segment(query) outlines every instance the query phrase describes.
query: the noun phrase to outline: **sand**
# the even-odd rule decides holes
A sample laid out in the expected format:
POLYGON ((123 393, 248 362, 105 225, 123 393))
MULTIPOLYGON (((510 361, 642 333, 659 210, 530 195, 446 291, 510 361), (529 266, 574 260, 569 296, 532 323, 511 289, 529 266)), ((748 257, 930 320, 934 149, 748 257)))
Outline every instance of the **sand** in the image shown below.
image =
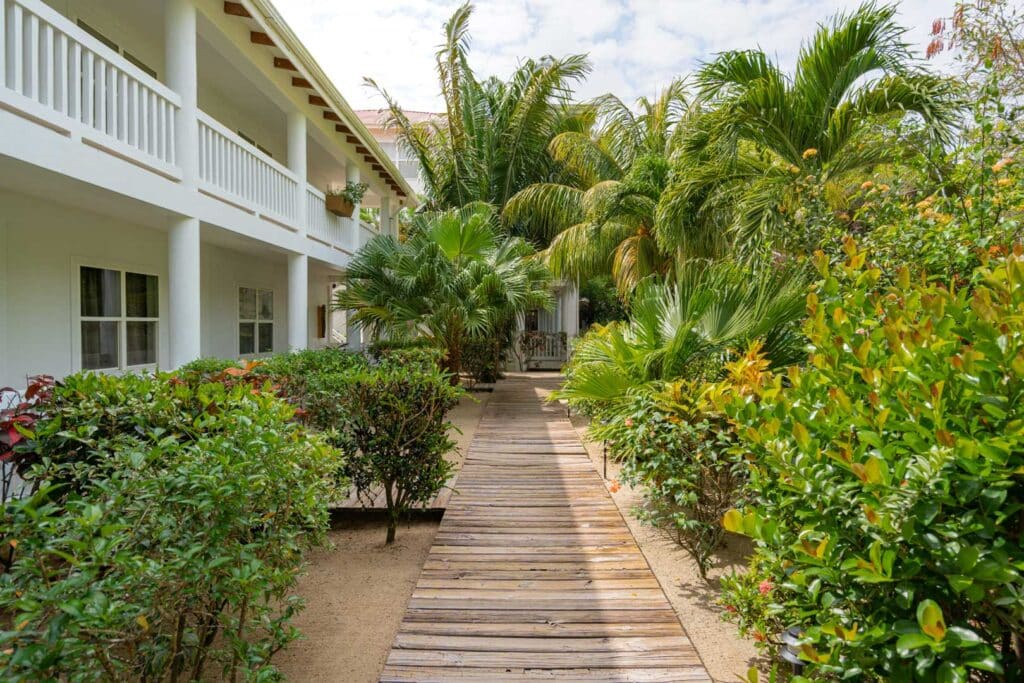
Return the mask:
MULTIPOLYGON (((715 681, 736 682, 752 666, 760 663, 754 643, 740 637, 734 625, 721 620, 722 609, 715 604, 718 594, 718 577, 744 568, 749 546, 742 538, 728 537, 724 547, 718 551, 716 564, 708 571, 709 583, 700 578, 695 561, 664 532, 639 521, 632 510, 643 502, 641 492, 623 484, 612 496, 656 577, 661 584, 709 673, 715 681)), ((598 471, 603 469, 602 444, 585 439, 587 418, 574 415, 572 421, 598 471)), ((608 460, 608 481, 617 480, 620 466, 608 460)))
MULTIPOLYGON (((306 607, 292 622, 304 636, 274 657, 274 662, 290 681, 328 681, 339 683, 368 683, 377 681, 439 524, 440 514, 433 512, 418 512, 398 529, 396 544, 385 547, 385 522, 381 511, 337 510, 334 514, 330 539, 334 547, 310 553, 308 571, 299 581, 297 593, 305 599, 306 607)), ((471 441, 489 393, 475 393, 463 399, 449 416, 462 433, 451 434, 458 446, 449 458, 460 465, 471 441)))

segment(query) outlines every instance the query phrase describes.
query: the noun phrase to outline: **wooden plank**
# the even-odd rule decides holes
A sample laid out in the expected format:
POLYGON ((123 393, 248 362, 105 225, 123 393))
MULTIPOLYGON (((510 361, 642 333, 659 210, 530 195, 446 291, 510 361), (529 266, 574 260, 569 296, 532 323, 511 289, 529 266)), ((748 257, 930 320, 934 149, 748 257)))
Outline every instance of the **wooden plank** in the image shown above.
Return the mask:
POLYGON ((315 106, 325 107, 329 106, 326 100, 322 96, 312 94, 308 96, 308 103, 315 106))
POLYGON ((250 41, 254 44, 276 47, 272 38, 264 32, 256 31, 250 31, 250 41))
POLYGON ((307 79, 299 77, 292 77, 292 86, 297 87, 308 89, 312 89, 313 86, 307 79))
POLYGON ((237 2, 225 1, 223 7, 224 13, 229 15, 247 18, 251 18, 251 15, 247 9, 241 3, 237 2))
POLYGON ((298 70, 291 61, 285 58, 281 57, 274 57, 273 64, 275 68, 277 68, 292 71, 298 71, 298 70))
POLYGON ((517 379, 499 383, 484 412, 380 679, 394 682, 551 680, 562 681, 631 681, 657 683, 710 680, 677 617, 561 408, 541 403, 544 381, 517 379))

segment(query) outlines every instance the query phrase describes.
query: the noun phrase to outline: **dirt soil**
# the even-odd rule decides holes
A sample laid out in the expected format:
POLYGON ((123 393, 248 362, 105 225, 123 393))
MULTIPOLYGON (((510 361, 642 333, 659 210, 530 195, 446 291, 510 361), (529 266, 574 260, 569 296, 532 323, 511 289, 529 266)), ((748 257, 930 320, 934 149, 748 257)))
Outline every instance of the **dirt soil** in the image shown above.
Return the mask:
MULTIPOLYGON (((718 593, 718 578, 745 567, 745 559, 750 551, 749 544, 739 537, 730 537, 717 554, 717 563, 708 571, 709 583, 701 579, 695 563, 685 551, 664 532, 640 522, 633 510, 643 502, 641 492, 621 483, 620 489, 611 495, 655 575, 661 584, 709 673, 715 681, 736 682, 753 665, 760 664, 754 642, 740 638, 734 625, 721 620, 722 609, 715 604, 718 593)), ((603 470, 602 444, 586 440, 587 418, 573 415, 572 422, 599 472, 603 470)), ((618 480, 620 465, 609 460, 607 466, 609 483, 618 480)))
MULTIPOLYGON (((398 529, 396 544, 390 547, 384 545, 385 523, 382 511, 337 510, 334 514, 330 539, 334 548, 310 553, 308 571, 299 581, 297 593, 305 599, 307 607, 292 621, 304 636, 274 657, 274 662, 290 681, 329 681, 333 683, 368 683, 377 681, 439 524, 440 513, 420 511, 398 529)), ((462 433, 451 434, 458 447, 449 457, 460 466, 490 394, 475 393, 463 398, 449 416, 462 433)))

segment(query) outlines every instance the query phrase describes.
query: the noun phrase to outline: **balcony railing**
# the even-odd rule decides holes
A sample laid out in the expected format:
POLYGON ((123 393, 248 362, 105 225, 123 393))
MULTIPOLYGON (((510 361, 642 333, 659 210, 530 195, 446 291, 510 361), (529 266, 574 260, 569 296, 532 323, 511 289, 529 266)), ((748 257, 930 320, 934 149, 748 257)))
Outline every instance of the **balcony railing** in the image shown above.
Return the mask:
POLYGON ((17 106, 40 121, 64 133, 81 135, 86 141, 177 178, 174 135, 175 119, 180 109, 180 98, 172 91, 134 66, 51 8, 36 0, 0 0, 2 11, 0 15, 0 82, 4 86, 0 98, 13 98, 17 106))
POLYGON ((353 240, 347 233, 351 232, 352 221, 338 216, 328 211, 326 207, 326 199, 324 194, 311 186, 307 186, 307 211, 307 234, 320 241, 343 248, 350 248, 353 240))
POLYGON ((204 190, 216 196, 227 194, 225 198, 248 210, 289 226, 294 224, 298 218, 297 196, 298 180, 288 169, 269 158, 255 147, 201 111, 199 117, 199 176, 204 190))
MULTIPOLYGON (((6 109, 36 123, 177 181, 182 175, 175 149, 175 124, 181 113, 181 97, 40 0, 0 0, 0 109, 6 109)), ((308 184, 300 190, 299 180, 290 170, 205 113, 198 112, 199 189, 206 194, 252 214, 294 230, 301 229, 300 216, 305 213, 307 235, 342 250, 355 251, 377 233, 375 226, 337 217, 327 211, 324 194, 308 184)))

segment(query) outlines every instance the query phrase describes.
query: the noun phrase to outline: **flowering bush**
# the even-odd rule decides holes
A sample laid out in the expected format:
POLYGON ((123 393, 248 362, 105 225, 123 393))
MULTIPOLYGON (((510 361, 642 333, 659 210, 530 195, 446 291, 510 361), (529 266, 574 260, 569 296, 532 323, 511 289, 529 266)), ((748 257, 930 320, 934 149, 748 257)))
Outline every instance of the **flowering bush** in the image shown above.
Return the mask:
MULTIPOLYGON (((963 681, 987 675, 1013 681, 1024 676, 1021 625, 1024 621, 1024 525, 1022 473, 1024 466, 1024 260, 1019 253, 990 261, 971 275, 970 290, 914 278, 903 268, 893 286, 876 290, 881 272, 867 265, 867 255, 848 240, 845 262, 833 267, 819 254, 822 284, 808 299, 809 318, 804 329, 812 345, 807 369, 792 368, 746 398, 726 398, 719 404, 731 414, 752 464, 747 490, 754 503, 724 515, 725 528, 754 536, 758 544, 756 567, 780 589, 772 611, 803 632, 802 656, 816 675, 895 680, 963 681)), ((739 609, 750 609, 741 580, 727 584, 724 600, 739 609)), ((762 618, 753 610, 738 617, 756 625, 762 618)))

